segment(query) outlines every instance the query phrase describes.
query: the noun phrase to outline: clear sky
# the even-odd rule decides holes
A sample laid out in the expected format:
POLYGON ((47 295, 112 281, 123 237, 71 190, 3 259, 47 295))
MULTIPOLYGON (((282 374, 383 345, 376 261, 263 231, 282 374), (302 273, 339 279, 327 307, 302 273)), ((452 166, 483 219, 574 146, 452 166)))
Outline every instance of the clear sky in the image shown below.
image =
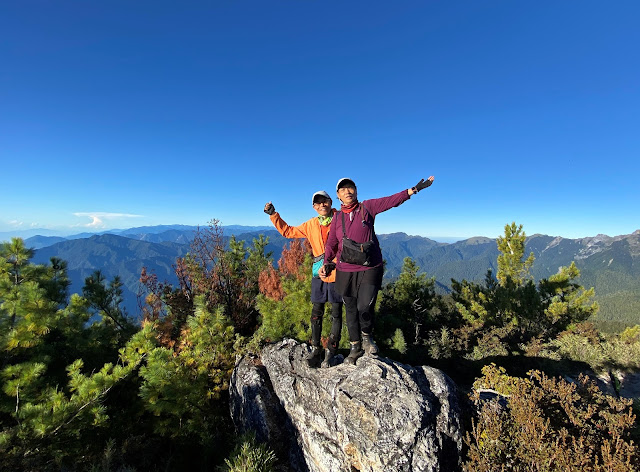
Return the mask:
POLYGON ((421 178, 435 175, 435 184, 399 207, 377 217, 378 233, 401 232, 431 237, 499 236, 507 222, 522 223, 527 234, 539 233, 569 237, 628 234, 640 228, 640 2, 630 1, 390 0, 154 0, 38 1, 0 1, 0 232, 39 227, 75 232, 163 224, 205 224, 214 217, 226 225, 270 225, 262 207, 269 200, 290 224, 299 224, 312 216, 311 195, 322 188, 334 196, 337 179, 348 176, 357 182, 360 199, 386 196, 412 186, 421 178))

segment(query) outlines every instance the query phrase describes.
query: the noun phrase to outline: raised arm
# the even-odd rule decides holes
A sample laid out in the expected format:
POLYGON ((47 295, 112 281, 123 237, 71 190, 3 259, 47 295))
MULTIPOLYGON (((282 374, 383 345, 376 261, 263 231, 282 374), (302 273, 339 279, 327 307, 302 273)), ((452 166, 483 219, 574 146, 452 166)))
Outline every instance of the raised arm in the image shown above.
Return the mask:
POLYGON ((281 217, 279 213, 275 211, 275 208, 271 201, 265 204, 264 212, 269 215, 271 222, 282 236, 286 238, 308 238, 305 229, 305 225, 293 226, 288 225, 281 217))

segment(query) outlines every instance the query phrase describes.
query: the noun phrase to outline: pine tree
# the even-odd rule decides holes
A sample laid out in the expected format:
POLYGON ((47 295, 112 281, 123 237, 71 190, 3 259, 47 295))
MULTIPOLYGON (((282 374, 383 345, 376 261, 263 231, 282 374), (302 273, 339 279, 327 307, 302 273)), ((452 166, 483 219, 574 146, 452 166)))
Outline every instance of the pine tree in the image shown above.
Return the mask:
POLYGON ((551 333, 556 334, 567 328, 571 324, 585 321, 595 315, 599 308, 598 303, 592 300, 595 294, 593 286, 587 290, 574 281, 580 277, 580 272, 573 261, 569 267, 561 267, 558 272, 547 279, 540 280, 539 289, 542 300, 542 308, 545 316, 544 321, 547 330, 551 333))
POLYGON ((484 354, 476 353, 473 357, 519 350, 521 345, 536 337, 540 339, 549 339, 573 323, 583 321, 597 312, 598 305, 590 300, 594 294, 593 289, 585 290, 574 281, 579 277, 579 271, 573 263, 568 267, 561 268, 558 273, 535 284, 529 273, 535 258, 532 253, 524 260, 525 241, 526 237, 521 227, 514 223, 505 226, 505 235, 497 240, 499 251, 497 281, 489 270, 483 284, 452 280, 452 296, 461 315, 476 333, 478 346, 485 350, 484 354), (493 341, 495 348, 486 349, 493 341))
POLYGON ((140 370, 141 383, 140 394, 145 408, 155 416, 155 430, 161 435, 171 437, 194 437, 203 444, 213 440, 220 434, 218 428, 227 415, 227 405, 220 401, 228 389, 229 380, 234 367, 236 351, 242 341, 234 332, 233 327, 220 306, 215 312, 208 311, 203 295, 197 297, 195 302, 196 308, 195 313, 189 317, 177 344, 172 349, 162 346, 158 346, 149 351, 147 362, 140 370))
POLYGON ((505 232, 504 237, 497 238, 497 244, 500 254, 497 259, 498 267, 497 278, 500 284, 504 286, 511 280, 516 286, 520 286, 527 280, 531 280, 530 269, 535 259, 534 254, 531 252, 525 261, 524 256, 526 236, 523 230, 523 225, 516 226, 515 221, 510 225, 505 225, 505 232))
POLYGON ((435 327, 434 318, 432 312, 437 302, 437 296, 435 292, 435 278, 427 278, 427 274, 419 273, 419 267, 412 259, 407 257, 403 262, 402 270, 397 280, 389 284, 384 288, 380 305, 380 321, 376 330, 385 339, 395 335, 395 329, 401 329, 405 339, 416 345, 423 343, 426 332, 435 327))
POLYGON ((14 238, 10 243, 3 243, 0 250, 0 348, 3 354, 2 366, 6 365, 11 357, 19 355, 21 351, 39 344, 57 320, 56 314, 58 306, 57 300, 46 299, 47 291, 43 288, 41 282, 47 270, 42 266, 35 266, 29 262, 34 253, 32 249, 26 248, 22 239, 14 238))
POLYGON ((117 364, 97 360, 90 353, 103 351, 103 345, 111 343, 109 339, 95 337, 91 327, 86 324, 90 318, 89 301, 74 294, 66 303, 68 282, 65 264, 55 258, 50 266, 30 264, 33 251, 26 248, 21 240, 14 239, 0 247, 0 324, 3 328, 0 341, 2 391, 0 395, 0 468, 8 470, 49 469, 55 464, 59 466, 82 450, 84 455, 90 455, 86 445, 77 440, 106 425, 108 417, 105 398, 114 385, 121 383, 141 362, 144 350, 139 348, 132 350, 128 358, 120 357, 117 364), (86 367, 83 356, 92 360, 92 366, 86 367))

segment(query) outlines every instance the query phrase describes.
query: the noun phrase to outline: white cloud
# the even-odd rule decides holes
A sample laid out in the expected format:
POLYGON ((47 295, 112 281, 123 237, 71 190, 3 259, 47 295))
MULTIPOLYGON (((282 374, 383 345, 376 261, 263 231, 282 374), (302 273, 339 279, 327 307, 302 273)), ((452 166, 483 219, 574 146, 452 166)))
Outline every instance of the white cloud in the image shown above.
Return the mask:
POLYGON ((124 218, 138 218, 143 216, 140 215, 121 213, 97 212, 77 212, 73 214, 78 217, 87 217, 91 219, 90 223, 75 225, 76 226, 81 226, 91 228, 107 228, 107 223, 106 225, 107 220, 112 220, 124 218))

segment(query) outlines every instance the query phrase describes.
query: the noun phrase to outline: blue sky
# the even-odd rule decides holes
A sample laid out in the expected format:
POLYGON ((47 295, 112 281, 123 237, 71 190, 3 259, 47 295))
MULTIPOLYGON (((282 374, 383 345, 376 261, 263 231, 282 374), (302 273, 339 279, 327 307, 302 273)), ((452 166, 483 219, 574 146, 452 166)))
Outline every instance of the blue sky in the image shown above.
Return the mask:
POLYGON ((541 233, 569 237, 628 234, 639 228, 640 84, 640 3, 633 1, 404 1, 234 0, 186 1, 22 1, 0 3, 0 156, 3 179, 0 188, 0 232, 44 227, 72 232, 162 224, 205 224, 214 217, 227 225, 269 225, 263 206, 269 200, 290 224, 298 224, 313 216, 310 195, 323 188, 334 196, 336 180, 347 175, 356 181, 361 199, 385 196, 413 186, 421 178, 435 175, 435 184, 403 205, 377 217, 378 233, 397 232, 433 237, 499 236, 507 222, 522 223, 527 234, 541 233))

